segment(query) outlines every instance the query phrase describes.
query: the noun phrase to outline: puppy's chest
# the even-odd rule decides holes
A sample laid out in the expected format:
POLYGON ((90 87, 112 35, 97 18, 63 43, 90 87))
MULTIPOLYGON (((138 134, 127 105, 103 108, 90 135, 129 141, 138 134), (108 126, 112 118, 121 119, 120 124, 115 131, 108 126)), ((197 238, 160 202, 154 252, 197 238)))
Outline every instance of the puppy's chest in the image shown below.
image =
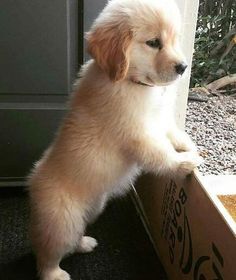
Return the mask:
POLYGON ((146 112, 143 114, 142 119, 143 128, 146 133, 154 135, 155 134, 160 134, 161 132, 165 133, 169 126, 169 124, 173 115, 173 106, 172 102, 169 101, 169 97, 165 94, 159 95, 161 94, 154 96, 150 99, 150 101, 148 105, 147 104, 146 112))

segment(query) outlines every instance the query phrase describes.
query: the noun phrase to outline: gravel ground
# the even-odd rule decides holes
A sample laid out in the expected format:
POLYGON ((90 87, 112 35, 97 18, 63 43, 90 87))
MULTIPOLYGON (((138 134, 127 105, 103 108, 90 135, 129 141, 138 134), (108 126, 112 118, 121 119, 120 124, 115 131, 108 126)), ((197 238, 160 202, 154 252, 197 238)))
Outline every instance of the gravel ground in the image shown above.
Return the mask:
POLYGON ((198 147, 200 154, 204 158, 204 163, 199 167, 199 171, 204 175, 214 174, 235 175, 236 173, 236 98, 227 96, 210 97, 207 102, 188 101, 186 125, 186 130, 198 147))

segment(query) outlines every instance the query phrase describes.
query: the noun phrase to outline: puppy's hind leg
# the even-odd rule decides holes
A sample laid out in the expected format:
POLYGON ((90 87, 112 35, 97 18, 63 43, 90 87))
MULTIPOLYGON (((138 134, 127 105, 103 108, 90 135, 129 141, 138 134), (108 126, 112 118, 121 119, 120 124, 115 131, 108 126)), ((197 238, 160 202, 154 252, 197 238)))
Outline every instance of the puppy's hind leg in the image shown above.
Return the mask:
POLYGON ((40 279, 45 280, 71 280, 70 276, 67 272, 63 270, 59 267, 59 263, 61 259, 61 257, 57 257, 59 258, 54 258, 53 261, 50 262, 50 266, 48 263, 47 267, 43 267, 42 270, 43 271, 39 271, 40 279))
POLYGON ((68 273, 60 268, 59 264, 62 258, 67 254, 73 251, 78 245, 78 236, 83 237, 85 225, 84 220, 84 212, 83 208, 79 207, 78 203, 64 197, 59 195, 46 203, 41 201, 36 207, 32 209, 32 227, 31 225, 32 242, 36 253, 38 269, 41 280, 69 280, 70 278, 68 273))
POLYGON ((105 207, 109 197, 108 193, 104 193, 96 199, 95 200, 91 206, 89 211, 88 213, 87 220, 89 224, 93 223, 103 211, 105 207))
POLYGON ((98 244, 97 240, 95 238, 88 236, 82 236, 82 237, 79 242, 79 246, 78 244, 77 249, 76 251, 79 253, 89 253, 93 251, 94 249, 98 244))
MULTIPOLYGON (((88 212, 87 217, 88 223, 93 223, 100 214, 101 214, 105 207, 106 203, 108 199, 108 195, 107 194, 103 194, 102 196, 95 200, 93 204, 88 212)), ((93 251, 94 249, 98 244, 96 239, 89 236, 82 236, 82 237, 79 242, 79 244, 76 251, 80 253, 88 253, 93 251)))

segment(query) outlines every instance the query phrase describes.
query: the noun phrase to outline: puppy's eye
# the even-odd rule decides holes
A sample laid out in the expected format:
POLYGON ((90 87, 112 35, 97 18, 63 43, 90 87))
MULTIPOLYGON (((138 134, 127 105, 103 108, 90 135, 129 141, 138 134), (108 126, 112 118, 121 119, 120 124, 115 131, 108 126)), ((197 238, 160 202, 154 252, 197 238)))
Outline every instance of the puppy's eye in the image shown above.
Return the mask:
POLYGON ((163 47, 161 42, 160 39, 156 38, 157 39, 154 39, 146 41, 146 43, 149 47, 154 48, 162 49, 162 47, 163 47))

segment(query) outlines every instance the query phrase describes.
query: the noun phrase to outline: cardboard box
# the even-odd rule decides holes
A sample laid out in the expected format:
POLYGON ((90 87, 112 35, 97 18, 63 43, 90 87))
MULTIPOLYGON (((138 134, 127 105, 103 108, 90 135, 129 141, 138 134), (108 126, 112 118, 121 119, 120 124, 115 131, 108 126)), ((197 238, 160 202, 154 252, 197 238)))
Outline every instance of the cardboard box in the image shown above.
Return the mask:
MULTIPOLYGON (((195 174, 187 178, 183 181, 175 182, 149 175, 142 177, 138 182, 136 187, 138 204, 151 237, 158 254, 165 268, 170 280, 197 280, 212 279, 232 280, 236 279, 236 224, 228 212, 218 198, 217 195, 226 193, 227 186, 227 182, 221 181, 220 187, 214 188, 216 184, 209 184, 205 177, 204 181, 196 171, 195 174)), ((234 176, 230 190, 236 194, 236 186, 232 187, 235 182, 235 176, 234 176)))

